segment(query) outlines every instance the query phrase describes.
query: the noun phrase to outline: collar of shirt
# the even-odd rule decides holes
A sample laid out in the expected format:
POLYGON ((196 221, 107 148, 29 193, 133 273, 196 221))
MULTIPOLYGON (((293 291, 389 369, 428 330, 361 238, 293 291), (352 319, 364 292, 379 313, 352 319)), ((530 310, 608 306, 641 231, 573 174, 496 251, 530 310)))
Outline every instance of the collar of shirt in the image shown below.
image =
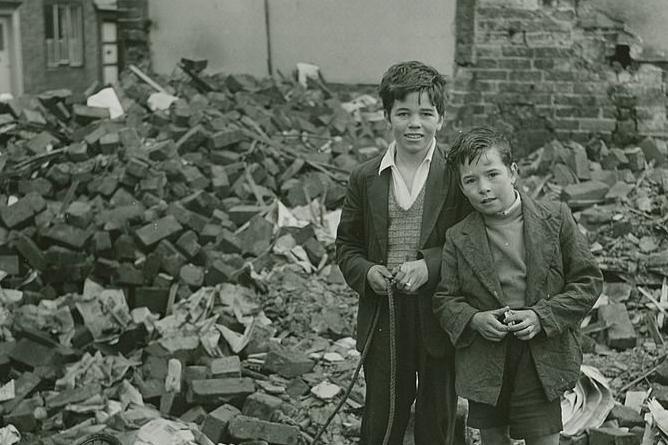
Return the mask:
MULTIPOLYGON (((396 167, 395 157, 396 153, 396 141, 393 141, 388 147, 388 148, 380 163, 378 174, 380 175, 386 168, 396 167)), ((436 144, 435 138, 433 138, 429 148, 426 155, 424 159, 420 165, 431 162, 435 148, 436 144)))
POLYGON ((499 216, 506 216, 512 212, 516 209, 521 205, 521 199, 519 194, 517 190, 514 190, 515 196, 515 200, 507 209, 503 211, 498 213, 499 216))

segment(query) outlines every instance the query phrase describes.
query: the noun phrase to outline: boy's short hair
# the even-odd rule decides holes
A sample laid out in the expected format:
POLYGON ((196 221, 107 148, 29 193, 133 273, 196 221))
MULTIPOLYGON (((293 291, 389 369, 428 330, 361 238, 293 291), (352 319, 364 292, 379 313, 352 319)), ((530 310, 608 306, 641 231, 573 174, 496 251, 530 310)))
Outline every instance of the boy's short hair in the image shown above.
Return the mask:
POLYGON ((445 112, 446 92, 446 82, 445 77, 434 68, 418 61, 408 61, 395 64, 388 69, 382 77, 379 89, 379 95, 382 101, 384 111, 388 117, 396 100, 403 100, 409 93, 418 92, 423 92, 427 94, 431 102, 435 107, 439 115, 443 116, 445 112))
POLYGON ((447 154, 448 163, 456 170, 458 166, 477 161, 487 150, 493 147, 497 149, 500 155, 503 164, 510 168, 513 163, 513 158, 510 144, 507 138, 497 131, 491 128, 485 127, 475 127, 458 134, 453 144, 447 154))

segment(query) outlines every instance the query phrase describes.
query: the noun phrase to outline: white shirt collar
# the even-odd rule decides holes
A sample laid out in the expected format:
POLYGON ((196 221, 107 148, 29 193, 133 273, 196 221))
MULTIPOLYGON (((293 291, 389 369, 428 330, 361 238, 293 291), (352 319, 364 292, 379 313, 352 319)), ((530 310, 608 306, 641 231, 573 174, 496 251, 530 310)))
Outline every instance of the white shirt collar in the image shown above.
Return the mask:
MULTIPOLYGON (((396 141, 393 141, 389 146, 381 161, 378 172, 379 176, 387 167, 396 167, 395 157, 396 153, 396 141)), ((436 140, 437 139, 433 138, 429 148, 424 159, 421 164, 421 165, 426 162, 431 162, 436 145, 436 140)))

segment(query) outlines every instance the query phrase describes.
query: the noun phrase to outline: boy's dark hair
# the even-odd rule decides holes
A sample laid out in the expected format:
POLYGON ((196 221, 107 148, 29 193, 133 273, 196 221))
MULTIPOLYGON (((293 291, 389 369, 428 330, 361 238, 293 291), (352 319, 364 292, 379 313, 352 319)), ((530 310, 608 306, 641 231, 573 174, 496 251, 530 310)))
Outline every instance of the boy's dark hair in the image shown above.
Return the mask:
POLYGON ((423 92, 427 94, 432 104, 436 108, 439 115, 443 116, 445 112, 446 90, 446 84, 445 77, 434 68, 418 61, 408 61, 396 64, 390 67, 384 74, 381 80, 379 91, 379 95, 382 101, 384 112, 389 116, 395 100, 403 100, 409 93, 416 92, 423 92))
POLYGON ((475 127, 458 134, 452 146, 447 154, 448 163, 456 170, 458 166, 477 161, 488 149, 494 147, 498 150, 503 164, 510 168, 513 162, 513 159, 510 144, 506 137, 492 128, 484 127, 475 127))

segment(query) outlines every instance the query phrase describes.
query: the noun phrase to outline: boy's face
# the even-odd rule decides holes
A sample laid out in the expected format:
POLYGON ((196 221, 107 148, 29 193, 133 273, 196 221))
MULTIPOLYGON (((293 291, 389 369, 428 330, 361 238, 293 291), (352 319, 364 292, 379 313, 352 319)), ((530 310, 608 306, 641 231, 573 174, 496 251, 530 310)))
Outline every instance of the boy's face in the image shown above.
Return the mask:
POLYGON ((396 148, 398 152, 415 155, 426 153, 435 134, 443 125, 443 116, 439 115, 437 110, 430 100, 427 93, 411 92, 402 100, 395 100, 389 115, 386 117, 390 125, 393 137, 396 142, 396 148))
POLYGON ((507 209, 515 200, 514 185, 517 179, 517 167, 515 162, 509 167, 504 164, 497 147, 491 147, 477 159, 459 166, 460 184, 463 193, 470 202, 474 209, 485 215, 494 215, 507 209))

